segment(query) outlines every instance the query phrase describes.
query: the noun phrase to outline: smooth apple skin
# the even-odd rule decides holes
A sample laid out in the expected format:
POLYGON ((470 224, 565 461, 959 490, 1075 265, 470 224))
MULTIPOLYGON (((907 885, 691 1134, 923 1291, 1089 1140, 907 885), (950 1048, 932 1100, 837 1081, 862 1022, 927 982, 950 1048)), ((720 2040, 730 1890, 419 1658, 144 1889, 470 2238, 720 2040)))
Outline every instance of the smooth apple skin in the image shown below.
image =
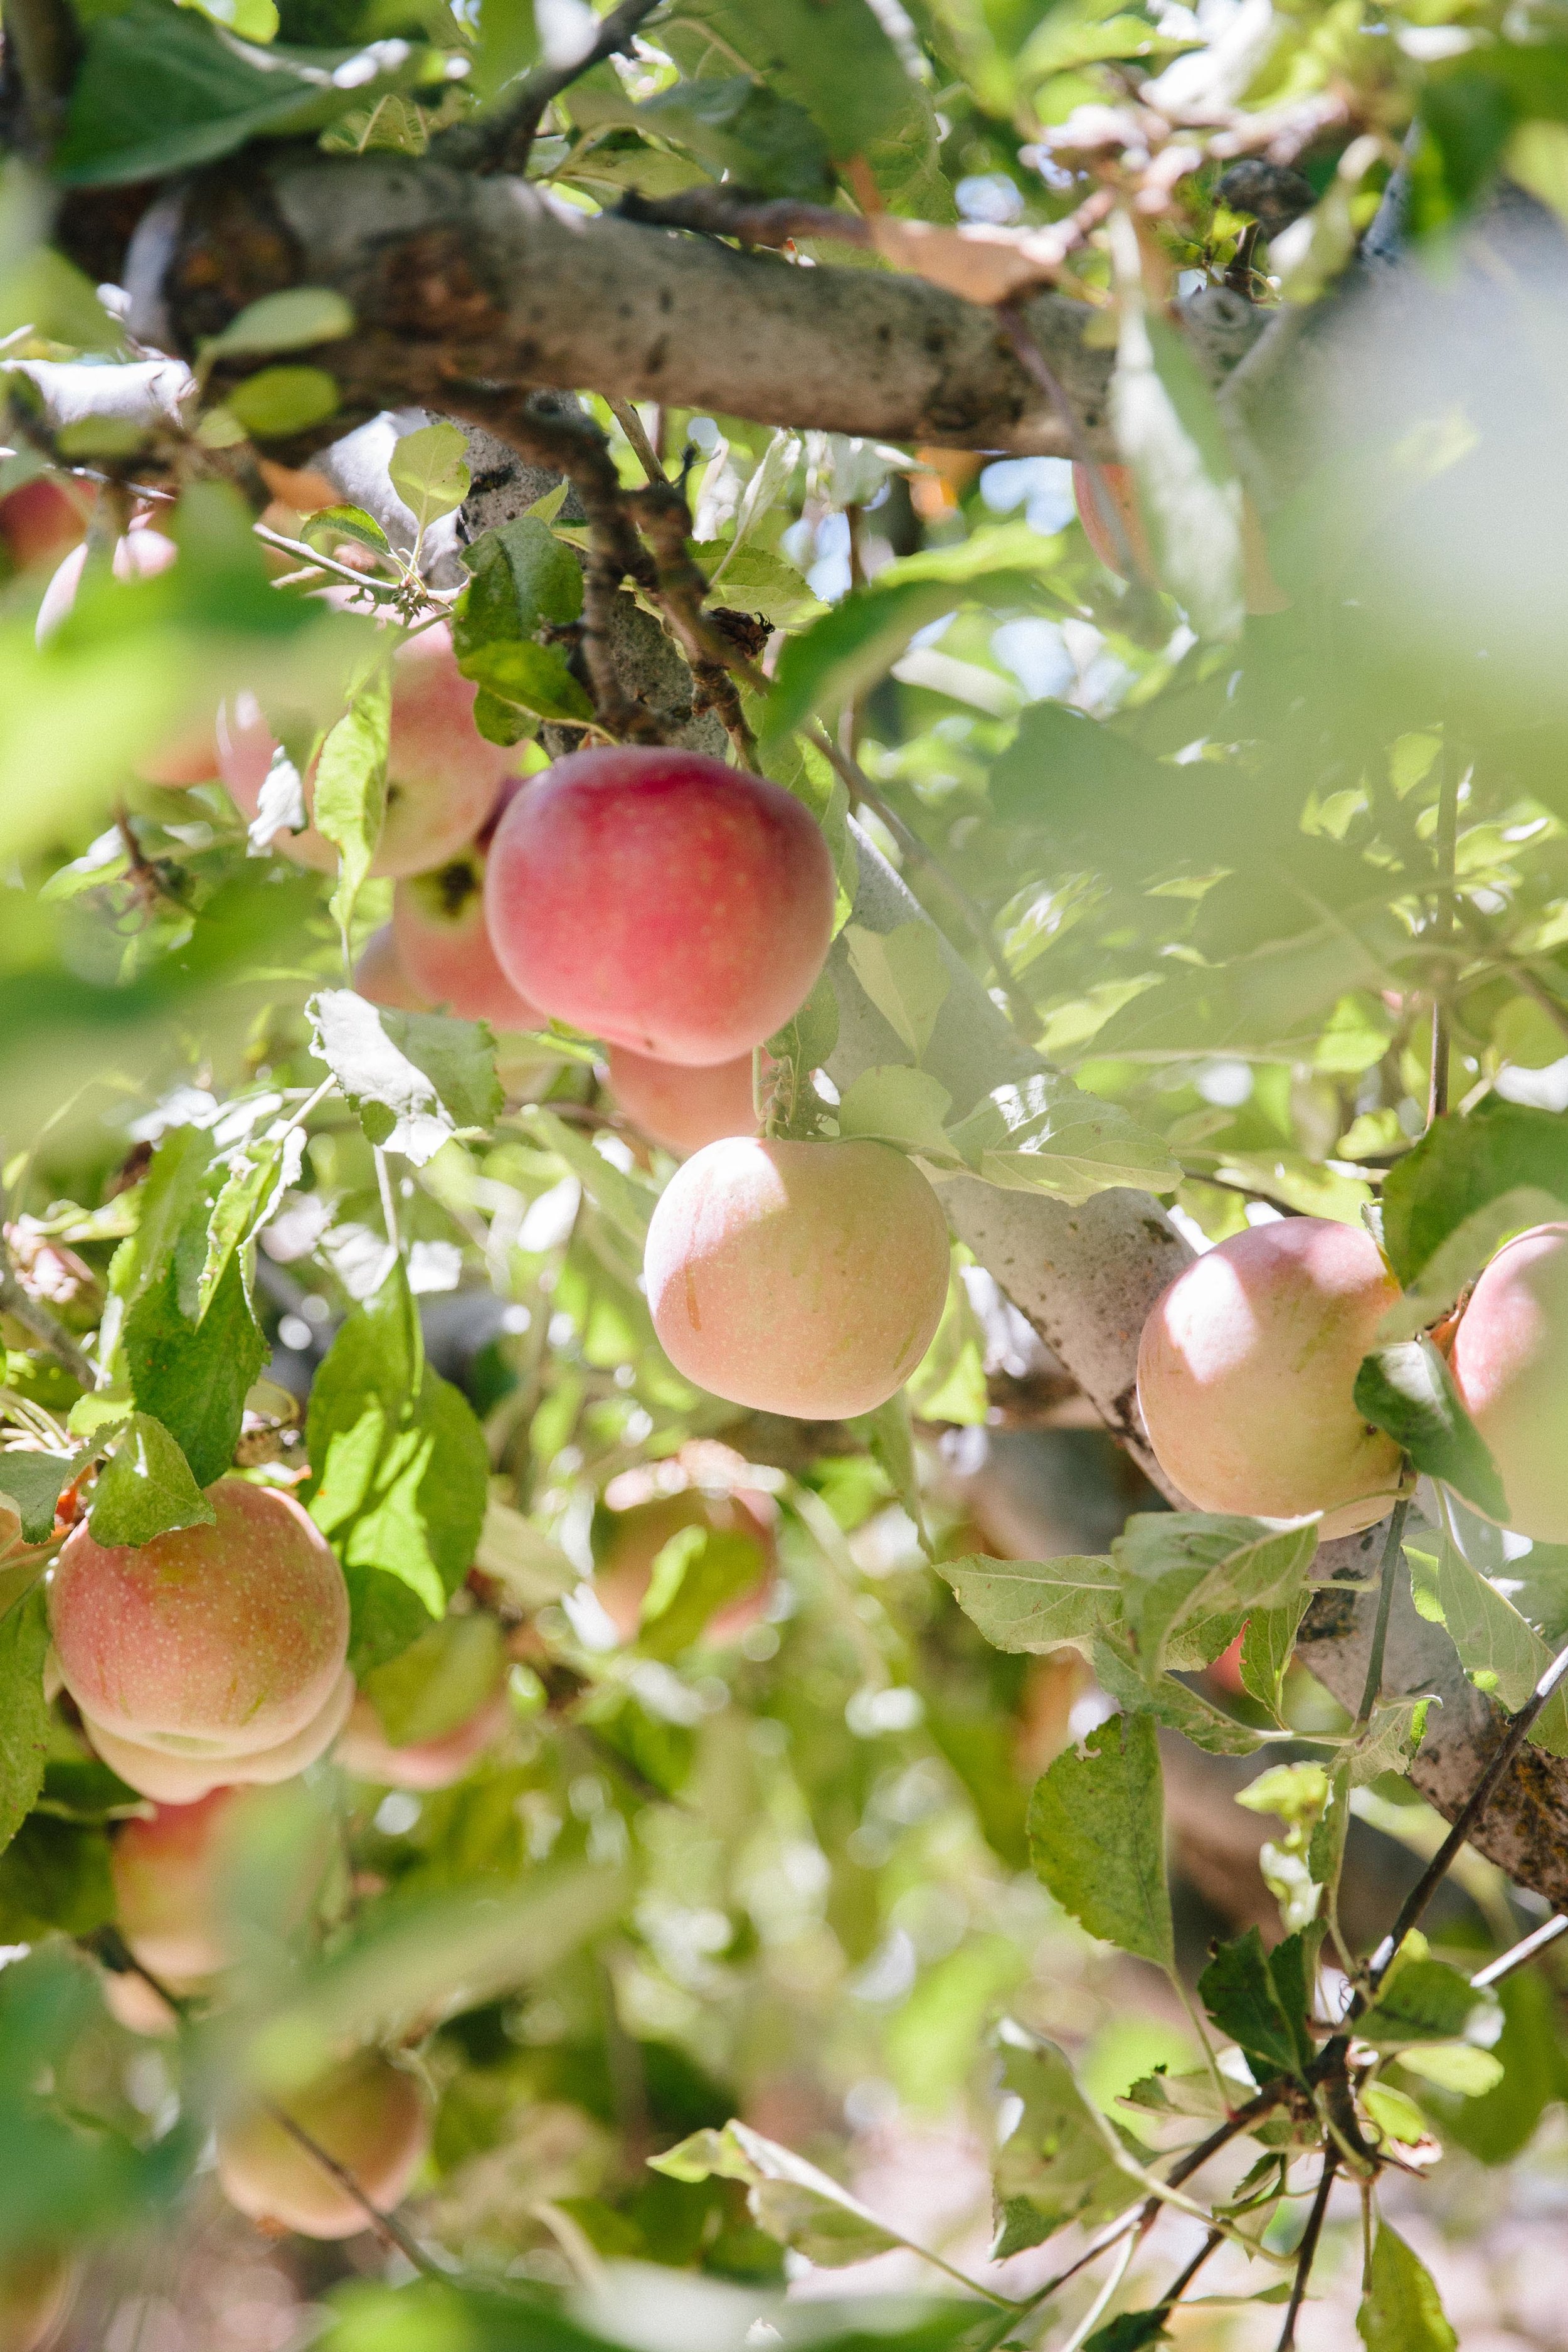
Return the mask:
MULTIPOLYGON (((473 724, 474 687, 459 674, 446 624, 436 624, 403 644, 395 658, 386 816, 372 874, 400 878, 442 865, 480 833, 503 782, 515 771, 516 750, 489 742, 473 724)), ((240 694, 219 713, 217 744, 221 778, 247 819, 254 819, 277 742, 254 697, 240 694)), ((311 824, 298 835, 281 831, 270 845, 298 861, 330 872, 337 864, 337 851, 311 824)))
POLYGON ((673 1365, 694 1383, 736 1404, 805 1419, 844 1419, 876 1409, 900 1388, 925 1355, 942 1316, 949 1285, 949 1242, 944 1214, 930 1183, 903 1154, 879 1142, 741 1139, 712 1143, 682 1165, 656 1205, 647 1242, 644 1276, 657 1333, 673 1365))
POLYGON ((705 756, 674 749, 633 747, 574 753, 523 787, 503 814, 490 847, 486 885, 487 917, 498 960, 513 987, 550 1015, 615 1045, 670 1062, 710 1066, 747 1054, 791 1019, 816 983, 829 946, 836 891, 831 860, 820 830, 804 805, 777 785, 705 756))
MULTIPOLYGON (((374 2204, 384 2210, 400 2203, 430 2144, 430 2102, 419 2080, 376 2051, 360 2052, 278 2104, 346 2170, 374 2204)), ((233 2113, 220 2126, 217 2137, 217 2179, 230 2203, 263 2226, 329 2241, 356 2236, 369 2225, 364 2209, 262 2104, 233 2113)))
POLYGON ((546 1026, 546 1016, 511 985, 497 959, 485 919, 485 854, 470 845, 441 866, 397 882, 391 929, 400 967, 411 985, 427 1003, 466 1020, 483 1020, 499 1031, 535 1031, 546 1026))
POLYGON ((355 992, 368 1001, 389 1009, 418 1013, 433 1010, 429 1001, 415 987, 403 964, 391 923, 382 926, 368 940, 355 966, 353 978, 355 992))
POLYGON ((716 1140, 754 1134, 758 1125, 753 1095, 753 1063, 750 1054, 721 1063, 696 1066, 660 1061, 614 1045, 608 1050, 607 1066, 610 1087, 619 1109, 651 1140, 678 1154, 689 1154, 716 1140))
POLYGON ((1366 1233, 1332 1221, 1297 1216, 1252 1227, 1202 1255, 1168 1286, 1147 1318, 1139 1350, 1138 1397, 1146 1430, 1159 1464, 1193 1505, 1204 1510, 1289 1518, 1321 1513, 1324 1537, 1351 1533, 1387 1515, 1398 1488, 1401 1454, 1393 1440, 1366 1423, 1353 1405, 1353 1381, 1384 1315, 1400 1297, 1398 1286, 1366 1233))
POLYGON ((1497 1467, 1508 1502, 1508 1527, 1540 1542, 1568 1543, 1568 1223, 1535 1226, 1503 1247, 1482 1272, 1458 1324, 1449 1358, 1455 1385, 1497 1467))
POLYGON ((302 1768, 336 1734, 353 1694, 345 1665, 349 1624, 347 1592, 336 1558, 293 1498, 230 1475, 207 1489, 216 1524, 167 1533, 141 1547, 99 1545, 85 1522, 67 1539, 50 1584, 48 1612, 59 1672, 101 1756, 137 1787, 163 1802, 192 1801, 222 1782, 281 1778, 302 1768))

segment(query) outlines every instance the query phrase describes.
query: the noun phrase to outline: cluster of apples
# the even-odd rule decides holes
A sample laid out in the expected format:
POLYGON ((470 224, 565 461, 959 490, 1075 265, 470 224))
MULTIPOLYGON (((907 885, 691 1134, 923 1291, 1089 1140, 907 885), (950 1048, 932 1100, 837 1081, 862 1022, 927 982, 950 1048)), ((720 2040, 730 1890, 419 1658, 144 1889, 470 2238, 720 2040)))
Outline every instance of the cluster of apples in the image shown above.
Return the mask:
MULTIPOLYGON (((666 1190, 654 1216, 644 1272, 657 1331, 673 1362, 696 1383, 736 1404, 805 1418, 837 1419, 872 1411, 900 1387, 930 1345, 946 1297, 946 1224, 932 1189, 904 1155, 879 1144, 758 1138, 752 1055, 797 1013, 820 974, 831 938, 836 882, 821 831, 799 800, 772 782, 687 750, 622 746, 576 752, 527 781, 515 774, 515 754, 479 737, 446 628, 438 624, 406 641, 395 660, 387 817, 375 869, 395 880, 393 919, 362 959, 356 984, 375 1002, 413 1010, 441 1008, 506 1032, 538 1030, 555 1019, 605 1041, 611 1087, 625 1111, 655 1140, 692 1156, 666 1190)), ((243 698, 219 719, 220 774, 239 806, 254 816, 277 746, 258 707, 243 698)), ((289 856, 326 867, 336 855, 313 826, 277 840, 289 856)))
MULTIPOLYGON (((1325 1538, 1355 1532, 1386 1515, 1399 1487, 1403 1454, 1393 1439, 1361 1418, 1352 1394, 1358 1369, 1401 1291, 1373 1240, 1361 1229, 1307 1216, 1257 1225, 1206 1252, 1180 1274, 1154 1305, 1141 1339, 1137 1391, 1147 1433, 1160 1465, 1184 1496, 1201 1509, 1287 1518, 1320 1514, 1325 1538)), ((1481 1272, 1448 1338, 1448 1362, 1456 1391, 1490 1453, 1507 1498, 1506 1526, 1539 1542, 1568 1542, 1568 1224, 1537 1225, 1507 1244, 1481 1272)))

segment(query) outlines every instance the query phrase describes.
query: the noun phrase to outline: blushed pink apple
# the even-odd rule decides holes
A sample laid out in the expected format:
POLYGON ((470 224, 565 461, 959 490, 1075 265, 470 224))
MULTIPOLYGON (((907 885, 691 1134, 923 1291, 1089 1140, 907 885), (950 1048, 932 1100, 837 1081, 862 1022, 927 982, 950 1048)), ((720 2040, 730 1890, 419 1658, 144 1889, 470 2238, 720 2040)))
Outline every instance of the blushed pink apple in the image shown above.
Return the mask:
MULTIPOLYGON (((361 2051, 277 2104, 347 2172, 372 2203, 384 2211, 401 2200, 430 2145, 430 2099, 417 2077, 376 2051, 361 2051)), ((364 2208, 261 2101, 241 2105, 220 2125, 217 2138, 218 2183, 233 2206, 266 2227, 331 2241, 356 2235, 369 2226, 364 2208)))
POLYGON ((607 1056, 610 1087, 622 1112, 650 1139, 677 1153, 687 1154, 726 1138, 754 1134, 758 1125, 753 1097, 752 1056, 749 1054, 726 1062, 696 1066, 662 1061, 612 1045, 607 1056))
POLYGON ((101 1547, 84 1522, 67 1538, 51 1582, 48 1611, 59 1671, 100 1755, 133 1787, 162 1802, 190 1803, 224 1783, 278 1780, 301 1769, 331 1742, 352 1703, 353 1682, 345 1664, 349 1622, 347 1592, 336 1558, 293 1498, 230 1475, 207 1489, 216 1522, 165 1534, 141 1547, 101 1547))
POLYGON ((1352 1533, 1387 1515, 1399 1484, 1401 1449, 1359 1413, 1352 1394, 1359 1368, 1399 1289, 1371 1237, 1356 1227, 1323 1219, 1294 1217, 1253 1226, 1199 1256, 1167 1287, 1147 1318, 1139 1351, 1138 1398, 1150 1443, 1162 1467, 1191 1503, 1202 1510, 1289 1518, 1321 1513, 1324 1537, 1352 1533))
POLYGON ((868 1141, 811 1142, 759 1139, 716 1141, 683 1163, 657 1203, 647 1235, 644 1274, 656 1331, 673 1365, 692 1382, 734 1403, 806 1419, 842 1419, 870 1412, 891 1396, 920 1363, 935 1333, 948 1295, 949 1244, 945 1217, 931 1186, 907 1157, 889 1145, 868 1141))
POLYGON ((1460 1318, 1453 1340, 1450 1363, 1456 1388, 1492 1456, 1508 1499, 1508 1526, 1541 1543, 1568 1543, 1568 1223, 1535 1226, 1504 1246, 1484 1269, 1460 1318))
POLYGON ((485 855, 472 844, 440 866, 397 882, 391 930, 403 972, 427 1002, 464 1019, 484 1021, 499 1031, 541 1030, 547 1018, 514 989, 499 963, 484 918, 485 855))

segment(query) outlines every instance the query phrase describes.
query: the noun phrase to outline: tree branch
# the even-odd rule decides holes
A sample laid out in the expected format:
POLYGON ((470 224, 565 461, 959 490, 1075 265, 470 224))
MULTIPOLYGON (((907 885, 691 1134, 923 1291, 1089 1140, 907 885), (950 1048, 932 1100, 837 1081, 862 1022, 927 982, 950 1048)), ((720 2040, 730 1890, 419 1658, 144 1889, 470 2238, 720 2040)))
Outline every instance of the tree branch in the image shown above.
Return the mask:
MULTIPOLYGON (((1069 442, 1056 409, 998 333, 992 312, 911 277, 881 270, 806 268, 606 215, 591 219, 528 184, 461 173, 434 163, 367 156, 352 162, 270 160, 217 197, 205 180, 176 189, 142 221, 126 262, 133 334, 155 349, 190 353, 251 298, 279 289, 279 251, 287 253, 289 282, 335 288, 354 306, 357 333, 322 351, 343 392, 343 407, 317 440, 397 403, 455 409, 460 385, 515 394, 529 387, 593 388, 616 400, 652 399, 769 423, 903 442, 1065 455, 1069 442), (241 230, 253 211, 258 262, 241 230)), ((1090 306, 1047 292, 1021 309, 1095 456, 1113 456, 1105 404, 1112 354, 1084 343, 1090 306)), ((1196 345, 1217 373, 1261 332, 1265 317, 1222 289, 1209 289, 1183 310, 1196 345)))
POLYGON ((526 171, 533 140, 548 106, 575 80, 599 64, 627 49, 642 23, 652 15, 661 0, 623 0, 604 20, 597 37, 587 50, 571 65, 540 68, 527 75, 513 100, 498 110, 492 121, 480 126, 486 139, 481 170, 521 175, 526 171))

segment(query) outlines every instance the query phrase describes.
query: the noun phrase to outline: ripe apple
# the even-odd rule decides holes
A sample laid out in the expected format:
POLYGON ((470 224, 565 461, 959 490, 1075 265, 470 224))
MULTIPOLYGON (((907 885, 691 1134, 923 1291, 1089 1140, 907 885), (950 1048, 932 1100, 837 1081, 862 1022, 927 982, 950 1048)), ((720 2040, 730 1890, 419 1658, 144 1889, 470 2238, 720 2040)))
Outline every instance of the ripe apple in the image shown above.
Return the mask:
POLYGON ((451 1614, 428 1628, 407 1650, 371 1673, 336 1746, 336 1760, 356 1778, 384 1785, 426 1792, 458 1781, 506 1728, 508 1655, 497 1619, 481 1610, 451 1614), (382 1709, 404 1734, 395 1742, 384 1726, 382 1709))
POLYGON ((803 804, 777 785, 687 750, 634 747, 582 751, 561 761, 515 795, 494 834, 486 877, 486 913, 498 960, 513 987, 549 1015, 634 1051, 672 1062, 711 1066, 747 1054, 791 1018, 812 989, 829 948, 835 893, 832 863, 819 829, 803 804))
POLYGON ((86 521, 81 505, 57 477, 41 473, 0 499, 0 538, 17 570, 50 560, 57 562, 85 536, 86 521))
POLYGON ((1146 1320, 1140 1345, 1137 1396, 1155 1457, 1184 1495, 1199 1509, 1286 1518, 1321 1513, 1324 1537, 1352 1533, 1386 1515, 1397 1489, 1402 1453, 1393 1440, 1363 1420, 1352 1401, 1355 1378, 1382 1318, 1401 1294, 1371 1237, 1356 1227, 1321 1219, 1295 1217, 1250 1227, 1201 1255, 1169 1285, 1146 1320))
POLYGON ((419 1013, 433 1009, 408 977, 401 960, 392 924, 382 926, 369 940, 354 969, 354 986, 357 993, 368 1001, 390 1009, 419 1013))
MULTIPOLYGON (((431 2128, 429 2101, 419 2080, 375 2050, 357 2053, 277 2104, 348 2173, 373 2203, 384 2211, 401 2201, 428 2147, 431 2128)), ((370 2226, 363 2208, 261 2101, 241 2105, 221 2124, 217 2137, 217 2179, 232 2205, 264 2226, 325 2240, 350 2238, 370 2226)))
POLYGON ((484 901, 486 856, 479 847, 471 844, 438 867, 397 882, 391 930, 400 966, 412 987, 430 1003, 467 1020, 483 1020, 499 1031, 533 1031, 546 1026, 546 1016, 515 990, 499 964, 485 920, 484 901))
POLYGON ((735 1139, 710 1144, 682 1165, 656 1205, 647 1237, 644 1274, 656 1331, 673 1365, 692 1382, 737 1404, 806 1419, 842 1419, 872 1411, 894 1393, 923 1358, 941 1319, 949 1284, 949 1243, 944 1214, 930 1184, 905 1155, 882 1143, 735 1139))
POLYGON ((1458 1394, 1492 1455, 1507 1496, 1510 1528, 1540 1542, 1568 1543, 1568 1223, 1536 1226, 1506 1244, 1482 1272, 1457 1326, 1449 1359, 1458 1394))
MULTIPOLYGON (((437 623, 402 644, 395 657, 386 816, 372 873, 400 877, 425 872, 452 857, 481 830, 502 782, 516 767, 517 751, 486 741, 473 724, 474 687, 458 671, 447 625, 437 623)), ((277 743, 254 696, 241 694, 219 713, 217 744, 221 778, 247 819, 254 819, 277 743)), ((337 863, 337 851, 310 825, 299 835, 280 831, 271 845, 300 862, 331 871, 337 863)), ((314 772, 306 780, 308 796, 314 772)))
POLYGON ((729 1061, 700 1066, 658 1060, 611 1045, 607 1057, 609 1083, 619 1108, 647 1137, 675 1153, 689 1154, 713 1141, 754 1133, 758 1124, 753 1097, 752 1057, 749 1053, 729 1061))
POLYGON ((186 1805, 226 1783, 279 1780, 303 1769, 331 1742, 348 1712, 354 1686, 344 1664, 350 1625, 346 1588, 335 1557, 300 1505, 279 1492, 229 1475, 207 1490, 217 1521, 161 1536, 141 1547, 101 1547, 83 1522, 67 1540, 51 1582, 48 1612, 59 1671, 100 1755, 134 1788, 162 1802, 186 1805))

